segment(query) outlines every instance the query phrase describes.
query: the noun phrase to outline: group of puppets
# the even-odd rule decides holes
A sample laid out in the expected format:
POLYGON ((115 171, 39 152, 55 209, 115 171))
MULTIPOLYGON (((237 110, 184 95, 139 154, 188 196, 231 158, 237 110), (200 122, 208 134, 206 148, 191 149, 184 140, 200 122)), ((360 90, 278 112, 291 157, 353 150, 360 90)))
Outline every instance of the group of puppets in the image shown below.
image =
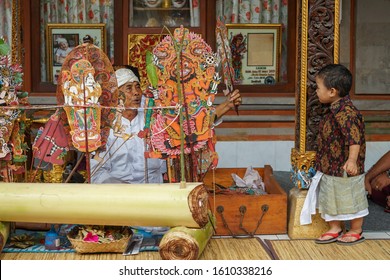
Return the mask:
MULTIPOLYGON (((216 167, 218 158, 215 148, 215 135, 212 121, 216 110, 213 105, 219 83, 223 80, 225 84, 232 86, 230 75, 235 74, 227 63, 230 58, 228 48, 229 43, 224 29, 219 28, 218 41, 220 46, 218 53, 214 53, 211 48, 200 36, 183 27, 174 30, 173 34, 167 35, 149 51, 145 57, 148 82, 145 93, 146 99, 144 111, 145 117, 145 128, 138 135, 144 138, 148 149, 144 156, 149 157, 176 160, 184 153, 195 168, 195 175, 216 167)), ((87 155, 92 152, 105 150, 110 128, 120 128, 120 116, 125 109, 118 99, 118 86, 113 66, 103 51, 87 40, 69 53, 62 66, 56 92, 57 108, 44 127, 40 127, 32 143, 33 165, 36 169, 54 165, 63 165, 66 154, 72 149, 87 155)), ((7 44, 1 38, 0 75, 0 157, 2 181, 13 181, 9 174, 15 172, 13 166, 19 162, 26 162, 27 145, 25 143, 22 118, 24 113, 18 106, 27 105, 27 94, 20 91, 22 83, 22 70, 20 66, 11 63, 7 44)), ((20 164, 19 168, 24 169, 27 164, 20 164)))

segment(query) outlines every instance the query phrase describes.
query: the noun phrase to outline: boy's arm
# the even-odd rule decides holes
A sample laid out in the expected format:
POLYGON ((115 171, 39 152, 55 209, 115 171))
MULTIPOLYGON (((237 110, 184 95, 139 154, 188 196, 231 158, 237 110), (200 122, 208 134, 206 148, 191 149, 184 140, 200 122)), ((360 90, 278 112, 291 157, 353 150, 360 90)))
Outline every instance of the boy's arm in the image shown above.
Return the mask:
POLYGON ((344 164, 343 169, 350 175, 356 175, 358 171, 357 166, 357 161, 359 154, 360 149, 360 145, 353 145, 349 146, 349 156, 346 163, 344 164))

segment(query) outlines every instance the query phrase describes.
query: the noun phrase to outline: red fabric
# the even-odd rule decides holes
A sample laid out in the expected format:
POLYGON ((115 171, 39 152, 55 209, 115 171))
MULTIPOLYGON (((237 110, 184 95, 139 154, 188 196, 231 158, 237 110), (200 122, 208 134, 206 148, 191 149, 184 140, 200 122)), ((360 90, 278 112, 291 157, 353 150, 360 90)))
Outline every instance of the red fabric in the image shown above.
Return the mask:
POLYGON ((34 157, 47 162, 60 165, 64 163, 63 159, 59 156, 63 153, 69 151, 68 142, 68 138, 58 113, 53 114, 49 120, 46 124, 43 130, 41 135, 37 138, 33 145, 34 157))

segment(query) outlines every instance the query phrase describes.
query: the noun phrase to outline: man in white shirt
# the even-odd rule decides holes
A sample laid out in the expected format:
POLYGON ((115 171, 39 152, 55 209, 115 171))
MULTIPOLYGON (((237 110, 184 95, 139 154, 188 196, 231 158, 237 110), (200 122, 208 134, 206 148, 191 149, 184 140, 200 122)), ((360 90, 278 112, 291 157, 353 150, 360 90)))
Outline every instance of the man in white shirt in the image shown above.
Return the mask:
MULTIPOLYGON (((114 124, 114 129, 110 129, 110 133, 107 140, 106 151, 94 156, 91 160, 91 183, 163 183, 163 174, 166 173, 166 164, 165 160, 150 158, 145 159, 144 153, 145 151, 144 139, 138 137, 138 132, 144 129, 145 124, 143 111, 135 109, 119 109, 114 124)), ((140 85, 139 79, 130 69, 122 68, 115 71, 118 82, 119 94, 119 104, 125 108, 140 108, 144 102, 140 85)))
MULTIPOLYGON (((94 156, 91 160, 91 183, 163 183, 163 174, 167 172, 166 161, 161 159, 149 158, 145 159, 144 153, 145 149, 144 139, 138 137, 138 132, 144 129, 145 122, 144 115, 142 110, 130 110, 124 108, 140 108, 144 105, 144 101, 140 84, 139 79, 130 69, 122 68, 115 71, 118 83, 119 93, 118 99, 119 103, 117 110, 116 118, 107 141, 106 151, 94 156)), ((242 101, 239 91, 235 90, 229 95, 225 101, 216 107, 216 116, 214 123, 219 123, 221 117, 234 107, 240 105, 242 101)))

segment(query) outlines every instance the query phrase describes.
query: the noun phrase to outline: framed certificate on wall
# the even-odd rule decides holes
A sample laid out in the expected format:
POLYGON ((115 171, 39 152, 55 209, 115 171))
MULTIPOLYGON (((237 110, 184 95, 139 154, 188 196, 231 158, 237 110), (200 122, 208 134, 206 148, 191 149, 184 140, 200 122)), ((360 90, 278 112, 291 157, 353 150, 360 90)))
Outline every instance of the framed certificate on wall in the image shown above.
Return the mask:
POLYGON ((232 67, 234 70, 234 84, 241 85, 275 84, 279 78, 281 46, 281 24, 227 24, 228 36, 232 57, 232 67))

